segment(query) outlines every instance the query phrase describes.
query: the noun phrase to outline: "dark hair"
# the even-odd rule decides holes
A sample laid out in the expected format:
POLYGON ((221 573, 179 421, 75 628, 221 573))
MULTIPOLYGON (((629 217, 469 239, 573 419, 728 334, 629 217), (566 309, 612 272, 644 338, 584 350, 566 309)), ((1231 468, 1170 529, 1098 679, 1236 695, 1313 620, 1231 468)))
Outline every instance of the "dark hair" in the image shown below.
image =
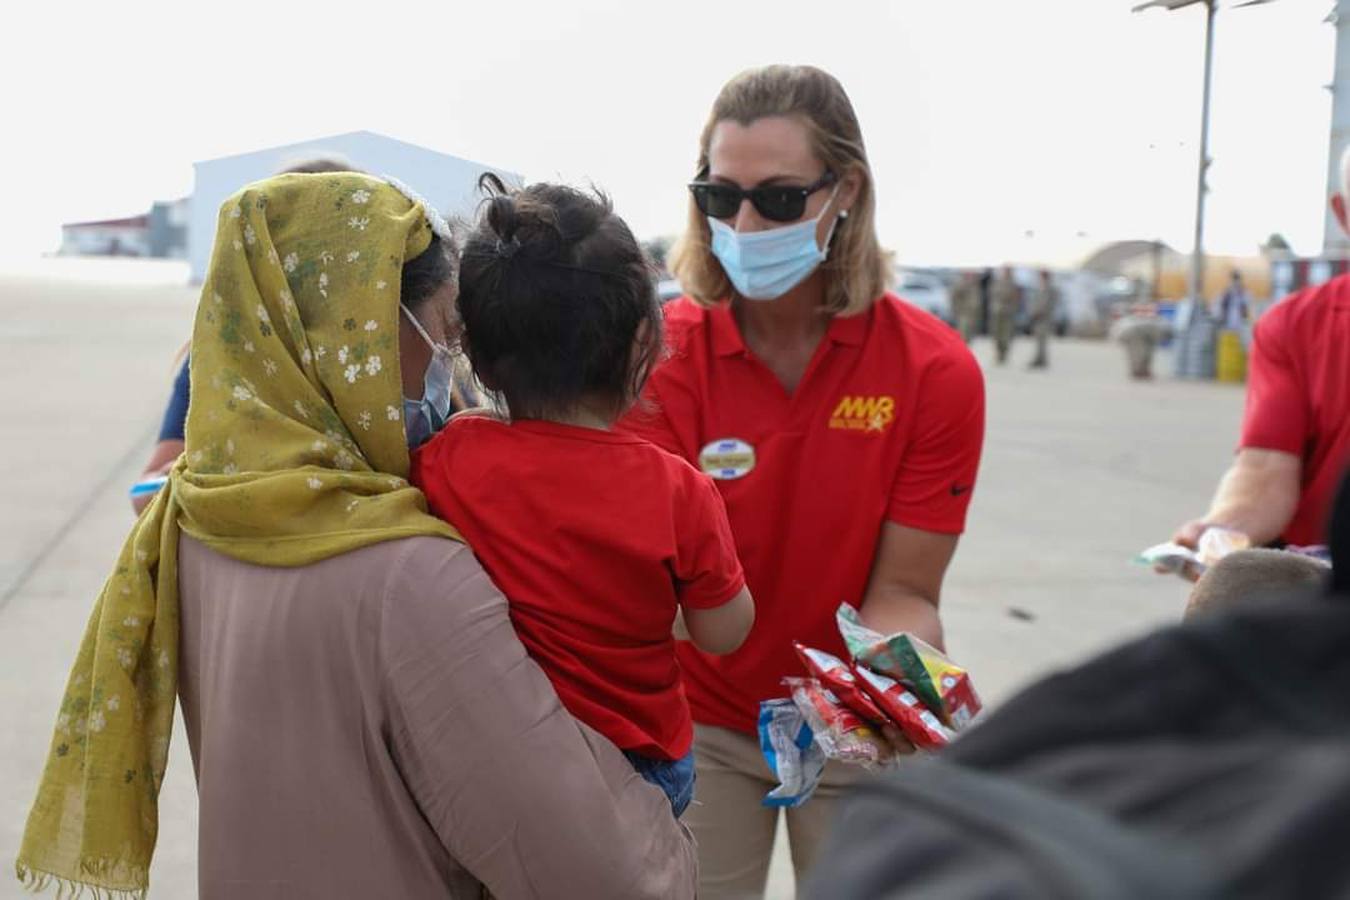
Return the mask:
POLYGON ((438 290, 455 276, 457 253, 453 242, 448 242, 433 234, 429 245, 422 253, 405 263, 402 268, 400 296, 401 303, 414 313, 438 290))
POLYGON ((636 400, 662 346, 662 316, 653 271, 636 239, 602 192, 587 193, 557 184, 541 183, 510 191, 490 172, 478 181, 488 197, 478 223, 464 245, 457 308, 463 329, 462 344, 480 381, 503 396, 511 415, 518 418, 546 418, 572 412, 585 402, 601 403, 603 412, 616 417, 636 400))

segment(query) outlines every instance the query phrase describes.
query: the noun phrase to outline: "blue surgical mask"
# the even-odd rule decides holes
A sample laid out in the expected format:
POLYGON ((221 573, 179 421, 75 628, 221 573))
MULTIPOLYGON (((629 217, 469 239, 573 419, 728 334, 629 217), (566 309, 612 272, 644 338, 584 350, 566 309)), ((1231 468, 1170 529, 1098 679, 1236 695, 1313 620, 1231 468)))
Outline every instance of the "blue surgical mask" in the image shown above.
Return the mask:
POLYGON ((765 231, 740 233, 721 220, 707 217, 712 239, 711 248, 738 294, 750 300, 773 300, 785 294, 804 280, 827 258, 828 249, 836 222, 832 223, 822 248, 816 244, 817 226, 837 191, 837 186, 819 216, 809 220, 765 231))
POLYGON ((414 449, 427 441, 445 425, 452 411, 453 358, 447 346, 433 341, 417 319, 405 306, 399 305, 412 326, 432 350, 432 358, 424 376, 424 395, 418 399, 402 398, 405 428, 409 449, 414 449))

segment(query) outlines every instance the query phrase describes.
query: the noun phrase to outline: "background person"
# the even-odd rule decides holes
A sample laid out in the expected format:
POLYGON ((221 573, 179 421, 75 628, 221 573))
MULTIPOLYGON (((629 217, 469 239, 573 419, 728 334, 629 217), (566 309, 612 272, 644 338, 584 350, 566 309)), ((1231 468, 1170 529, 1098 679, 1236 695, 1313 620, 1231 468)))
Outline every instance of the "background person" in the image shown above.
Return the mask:
MULTIPOLYGON (((1239 448, 1233 463, 1223 476, 1206 515, 1181 525, 1172 540, 1194 549, 1205 530, 1216 525, 1243 534, 1254 547, 1279 542, 1301 546, 1325 544, 1329 509, 1342 471, 1350 461, 1350 309, 1350 275, 1342 275, 1322 284, 1304 289, 1276 303, 1255 325, 1248 364, 1248 383, 1239 448)), ((1330 199, 1337 221, 1348 234, 1346 177, 1349 151, 1341 160, 1342 189, 1330 199)))
POLYGON ((951 303, 953 316, 958 331, 967 345, 971 343, 978 332, 980 313, 981 297, 978 273, 972 270, 962 272, 951 293, 951 303))
POLYGON ((506 604, 451 526, 427 514, 423 496, 407 483, 409 437, 399 398, 431 387, 400 344, 399 302, 414 310, 439 346, 448 340, 455 275, 449 232, 433 213, 378 179, 347 173, 321 179, 287 175, 250 186, 225 204, 193 334, 193 395, 185 450, 165 487, 137 521, 99 598, 72 674, 16 866, 27 883, 131 893, 144 892, 158 825, 156 800, 166 761, 176 694, 181 701, 200 794, 199 883, 203 900, 274 895, 434 898, 545 897, 559 885, 585 897, 693 897, 693 845, 660 791, 640 779, 613 745, 569 716, 510 628, 506 604), (367 228, 351 229, 343 207, 361 206, 367 228), (305 262, 290 274, 276 261, 294 253, 305 262))
POLYGON ((1014 278, 1011 267, 1005 265, 991 283, 990 292, 990 329, 995 342, 996 362, 1001 365, 1006 363, 1015 336, 1017 315, 1021 302, 1021 291, 1014 278))
POLYGON ((1110 337, 1124 347, 1129 376, 1135 380, 1149 380, 1153 378, 1152 365, 1156 349, 1171 329, 1168 323, 1157 314, 1156 305, 1148 302, 1132 304, 1129 312, 1111 325, 1110 337))
MULTIPOLYGON (((940 647, 944 643, 938 607, 944 574, 956 548, 978 468, 984 425, 984 387, 978 365, 953 329, 885 291, 891 275, 876 237, 873 180, 857 118, 840 82, 818 68, 771 66, 742 73, 723 86, 701 136, 686 232, 672 254, 672 268, 689 295, 665 307, 670 354, 647 382, 648 408, 629 413, 625 426, 699 467, 717 480, 756 605, 755 625, 742 648, 726 656, 711 656, 682 641, 678 655, 693 713, 700 802, 685 815, 699 842, 701 899, 762 894, 779 812, 760 803, 775 783, 760 753, 755 733, 759 701, 784 695, 781 677, 800 673, 793 640, 843 655, 834 612, 844 599, 860 605, 866 623, 883 632, 907 630, 940 647)), ((810 803, 786 813, 793 863, 799 874, 810 865, 841 788, 856 776, 844 767, 830 767, 810 803)))
POLYGON ((1232 270, 1229 285, 1217 300, 1214 307, 1214 315, 1221 329, 1236 332, 1245 336, 1246 329, 1251 318, 1251 304, 1239 270, 1232 270))
POLYGON ((1051 274, 1048 270, 1041 270, 1038 275, 1038 284, 1032 295, 1028 310, 1032 335, 1035 341, 1036 351, 1029 368, 1036 369, 1049 367, 1048 346, 1054 324, 1055 314, 1059 301, 1059 293, 1053 282, 1051 274))
POLYGON ((1208 568, 1195 584, 1188 598, 1185 616, 1208 615, 1258 602, 1281 599, 1302 590, 1323 590, 1329 582, 1330 568, 1326 562, 1301 553, 1263 548, 1253 548, 1230 553, 1208 568))

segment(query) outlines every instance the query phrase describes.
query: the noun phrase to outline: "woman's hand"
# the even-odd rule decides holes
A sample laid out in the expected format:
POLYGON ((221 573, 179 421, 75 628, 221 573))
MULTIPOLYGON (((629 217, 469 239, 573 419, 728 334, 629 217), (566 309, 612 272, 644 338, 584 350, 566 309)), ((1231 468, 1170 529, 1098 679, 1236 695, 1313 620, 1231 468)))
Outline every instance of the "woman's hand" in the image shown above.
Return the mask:
POLYGON ((883 737, 891 747, 898 758, 916 753, 916 748, 896 725, 883 725, 880 730, 883 737))

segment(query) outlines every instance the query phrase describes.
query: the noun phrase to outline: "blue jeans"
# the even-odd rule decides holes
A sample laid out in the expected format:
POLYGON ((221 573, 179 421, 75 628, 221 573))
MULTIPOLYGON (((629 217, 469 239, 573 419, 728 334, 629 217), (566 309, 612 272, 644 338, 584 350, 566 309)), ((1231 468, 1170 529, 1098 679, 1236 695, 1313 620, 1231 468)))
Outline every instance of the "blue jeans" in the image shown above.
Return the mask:
POLYGON ((692 801, 695 782, 694 752, 692 748, 685 756, 677 760, 656 759, 628 751, 623 752, 639 775, 665 792, 671 803, 673 813, 678 819, 692 801))

